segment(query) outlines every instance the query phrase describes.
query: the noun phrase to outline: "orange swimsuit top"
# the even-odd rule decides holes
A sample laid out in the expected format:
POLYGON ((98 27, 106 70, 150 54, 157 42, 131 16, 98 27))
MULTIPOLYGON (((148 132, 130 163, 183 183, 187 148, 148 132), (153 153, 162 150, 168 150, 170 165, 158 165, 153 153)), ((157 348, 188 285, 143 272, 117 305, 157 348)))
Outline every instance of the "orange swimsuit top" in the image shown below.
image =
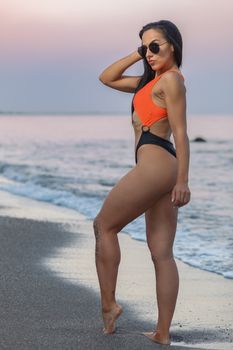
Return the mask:
POLYGON ((169 71, 177 71, 182 77, 184 81, 184 79, 183 75, 177 70, 171 69, 170 69, 161 74, 150 81, 138 91, 136 93, 134 96, 133 101, 134 108, 137 114, 143 125, 149 126, 153 124, 155 122, 163 118, 167 117, 167 109, 156 105, 152 99, 152 89, 156 82, 160 79, 162 75, 169 71))

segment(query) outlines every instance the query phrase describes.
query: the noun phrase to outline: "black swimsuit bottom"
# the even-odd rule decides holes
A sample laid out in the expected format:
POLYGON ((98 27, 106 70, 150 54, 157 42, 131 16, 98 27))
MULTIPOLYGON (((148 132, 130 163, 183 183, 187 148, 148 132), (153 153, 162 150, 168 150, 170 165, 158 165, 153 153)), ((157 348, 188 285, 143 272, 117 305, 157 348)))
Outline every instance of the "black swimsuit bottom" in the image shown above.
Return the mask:
POLYGON ((172 154, 172 155, 176 157, 176 151, 174 147, 172 142, 152 133, 148 130, 144 131, 143 129, 135 151, 135 161, 137 165, 137 152, 140 146, 144 144, 153 144, 158 145, 162 147, 172 154))

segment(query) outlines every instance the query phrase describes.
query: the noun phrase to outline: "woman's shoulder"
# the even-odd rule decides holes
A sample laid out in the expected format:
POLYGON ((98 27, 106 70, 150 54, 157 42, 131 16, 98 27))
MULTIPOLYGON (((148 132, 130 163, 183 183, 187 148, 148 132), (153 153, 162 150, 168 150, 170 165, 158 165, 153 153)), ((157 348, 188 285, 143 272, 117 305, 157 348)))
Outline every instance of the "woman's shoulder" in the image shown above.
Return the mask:
POLYGON ((174 91, 182 93, 184 93, 186 92, 186 88, 184 82, 184 78, 181 72, 177 70, 171 70, 164 72, 162 79, 163 84, 163 88, 164 92, 166 91, 167 93, 170 92, 174 91))
POLYGON ((183 75, 179 69, 170 69, 161 74, 161 78, 162 76, 164 81, 165 79, 169 81, 180 80, 180 78, 184 81, 185 79, 183 75))

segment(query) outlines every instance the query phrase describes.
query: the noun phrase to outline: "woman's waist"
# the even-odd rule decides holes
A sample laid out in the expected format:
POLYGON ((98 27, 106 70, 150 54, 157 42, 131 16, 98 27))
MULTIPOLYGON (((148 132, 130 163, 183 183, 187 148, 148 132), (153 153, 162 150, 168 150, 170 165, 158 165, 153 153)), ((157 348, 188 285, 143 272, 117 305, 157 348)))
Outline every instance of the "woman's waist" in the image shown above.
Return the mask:
POLYGON ((171 133, 166 133, 156 130, 147 129, 146 127, 140 131, 135 130, 135 143, 137 143, 141 137, 152 138, 158 138, 165 142, 172 144, 171 140, 170 139, 171 133))

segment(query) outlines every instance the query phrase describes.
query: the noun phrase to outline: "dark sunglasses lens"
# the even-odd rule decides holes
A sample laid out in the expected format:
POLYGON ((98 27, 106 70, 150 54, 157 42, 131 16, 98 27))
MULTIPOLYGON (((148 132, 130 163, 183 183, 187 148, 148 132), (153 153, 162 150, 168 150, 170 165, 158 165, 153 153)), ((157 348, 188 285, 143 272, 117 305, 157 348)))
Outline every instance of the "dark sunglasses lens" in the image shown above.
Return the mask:
POLYGON ((152 42, 149 46, 150 51, 153 53, 157 54, 159 52, 159 48, 160 49, 158 44, 154 42, 153 44, 152 42))
MULTIPOLYGON (((160 49, 158 44, 154 42, 149 45, 149 48, 151 52, 156 54, 158 53, 160 49)), ((145 45, 143 45, 138 48, 139 55, 140 54, 144 59, 146 56, 147 50, 147 46, 145 45)))

